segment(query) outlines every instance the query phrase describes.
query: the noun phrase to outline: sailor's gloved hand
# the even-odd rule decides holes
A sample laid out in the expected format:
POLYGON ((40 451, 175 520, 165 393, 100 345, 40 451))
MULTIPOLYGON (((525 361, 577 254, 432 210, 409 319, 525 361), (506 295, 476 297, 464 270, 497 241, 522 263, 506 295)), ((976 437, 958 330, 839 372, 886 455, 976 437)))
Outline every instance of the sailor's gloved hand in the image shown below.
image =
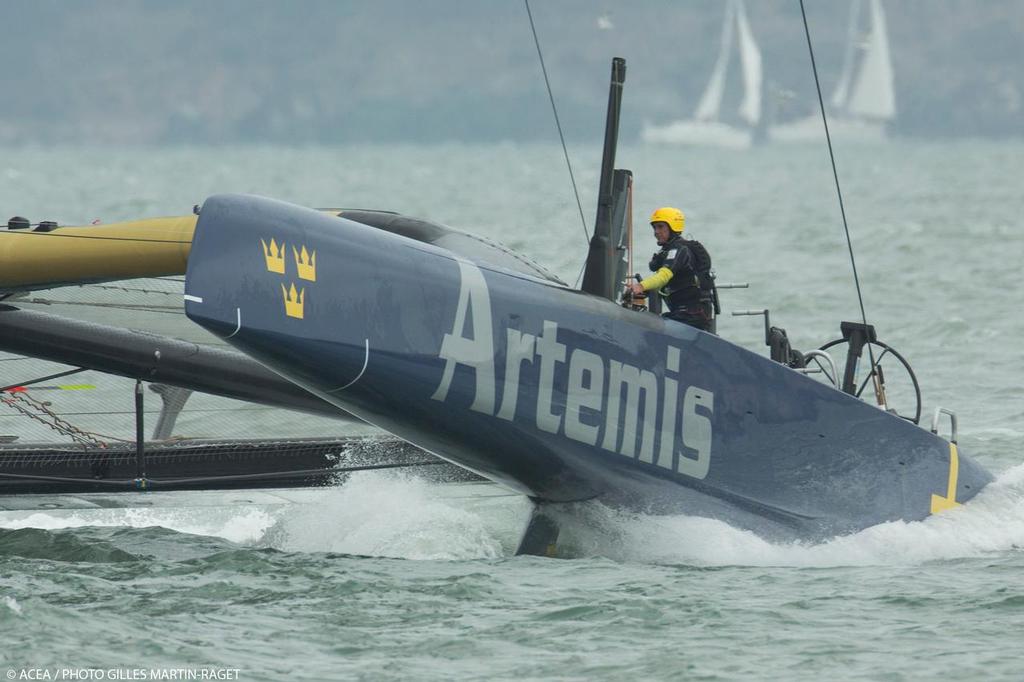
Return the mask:
POLYGON ((627 288, 627 293, 630 293, 636 296, 640 296, 644 294, 645 291, 640 283, 641 282, 633 281, 628 283, 627 288))

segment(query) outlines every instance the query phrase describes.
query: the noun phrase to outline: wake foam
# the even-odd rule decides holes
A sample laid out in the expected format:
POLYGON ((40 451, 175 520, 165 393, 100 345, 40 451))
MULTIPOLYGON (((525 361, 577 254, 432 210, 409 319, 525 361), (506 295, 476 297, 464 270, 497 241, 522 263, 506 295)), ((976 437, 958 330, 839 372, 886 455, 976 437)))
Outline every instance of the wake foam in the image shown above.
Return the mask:
POLYGON ((21 615, 23 610, 21 605, 17 602, 16 598, 6 595, 3 598, 3 602, 4 606, 12 612, 17 615, 21 615))
MULTIPOLYGON (((394 471, 356 472, 340 487, 286 491, 273 503, 261 504, 259 495, 251 495, 255 503, 247 504, 212 493, 164 493, 161 502, 172 506, 37 510, 0 512, 0 530, 35 529, 49 531, 89 527, 163 528, 182 533, 218 537, 238 544, 303 552, 326 552, 414 559, 492 559, 513 553, 529 515, 530 503, 517 495, 473 495, 466 492, 474 487, 461 484, 436 484, 394 471)), ((124 503, 148 504, 146 494, 124 503)))
POLYGON ((353 474, 342 487, 333 490, 316 505, 286 508, 262 542, 283 551, 327 552, 413 559, 445 560, 494 559, 513 553, 529 511, 529 502, 518 496, 474 500, 458 494, 458 485, 433 484, 415 477, 391 472, 366 471, 353 474))
MULTIPOLYGON (((0 514, 0 529, 36 528, 50 530, 88 526, 162 527, 179 532, 218 537, 240 544, 300 552, 325 552, 412 559, 443 560, 495 559, 512 555, 530 514, 530 502, 522 496, 476 497, 460 494, 457 485, 431 483, 399 472, 357 472, 341 487, 323 489, 303 504, 246 507, 146 508, 24 512, 13 518, 0 514)), ((988 556, 1024 548, 1024 463, 1006 471, 966 505, 917 522, 891 522, 818 544, 769 542, 752 533, 715 520, 690 516, 647 516, 612 510, 596 502, 551 512, 560 524, 559 555, 569 558, 603 557, 623 562, 709 566, 735 565, 816 567, 907 564, 988 556)))
POLYGON ((28 513, 7 513, 0 515, 0 528, 13 530, 29 528, 45 530, 57 530, 87 527, 124 527, 137 528, 160 527, 187 534, 219 537, 235 543, 249 543, 258 540, 273 523, 274 518, 271 512, 258 508, 218 507, 192 508, 155 508, 135 507, 123 508, 53 511, 39 511, 28 513))
POLYGON ((967 504, 919 522, 891 522, 871 527, 855 534, 837 537, 819 544, 791 543, 771 543, 750 532, 711 519, 683 516, 643 516, 614 511, 600 505, 589 505, 559 518, 563 529, 559 547, 576 556, 603 556, 619 561, 710 566, 734 565, 819 567, 877 565, 910 565, 931 561, 988 556, 1024 548, 1024 467, 1024 463, 1005 472, 967 504))

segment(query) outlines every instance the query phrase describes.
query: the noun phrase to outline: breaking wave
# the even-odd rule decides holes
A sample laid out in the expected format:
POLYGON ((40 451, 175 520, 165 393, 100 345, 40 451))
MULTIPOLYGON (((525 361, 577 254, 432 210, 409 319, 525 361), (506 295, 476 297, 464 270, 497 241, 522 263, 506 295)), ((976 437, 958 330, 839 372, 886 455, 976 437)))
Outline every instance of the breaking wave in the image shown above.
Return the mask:
POLYGON ((316 505, 297 507, 285 511, 263 541, 284 551, 328 551, 348 554, 436 560, 494 559, 513 553, 529 512, 529 502, 518 496, 481 497, 470 494, 473 486, 433 484, 416 477, 386 472, 358 472, 341 487, 334 489, 316 505))
POLYGON ((918 522, 895 521, 874 526, 854 534, 839 536, 818 544, 769 542, 752 533, 715 520, 689 516, 650 516, 626 514, 596 504, 562 520, 566 547, 575 556, 604 556, 620 561, 718 566, 734 565, 816 567, 890 565, 909 565, 932 561, 981 557, 1024 548, 1024 463, 1005 472, 967 504, 918 522))

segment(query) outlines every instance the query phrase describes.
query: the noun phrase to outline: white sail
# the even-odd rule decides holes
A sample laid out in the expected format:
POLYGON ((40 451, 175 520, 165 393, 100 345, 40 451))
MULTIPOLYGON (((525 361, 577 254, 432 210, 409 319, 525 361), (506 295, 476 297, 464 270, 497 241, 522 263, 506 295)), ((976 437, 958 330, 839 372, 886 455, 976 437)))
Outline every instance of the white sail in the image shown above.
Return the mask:
POLYGON ((759 122, 761 114, 762 80, 762 62, 761 55, 748 22, 745 7, 742 0, 738 0, 736 13, 739 37, 740 59, 743 73, 744 89, 744 96, 739 109, 740 116, 749 124, 753 126, 759 122))
POLYGON ((663 125, 655 125, 645 122, 640 136, 645 142, 658 143, 704 145, 725 148, 746 149, 753 143, 753 128, 761 120, 762 98, 762 59, 748 21, 743 0, 727 0, 718 55, 709 80, 692 118, 672 121, 663 125), (738 113, 742 123, 722 120, 721 112, 734 43, 738 43, 740 79, 734 76, 732 81, 742 80, 743 91, 738 113))
POLYGON ((856 61, 855 56, 858 40, 861 4, 860 0, 855 0, 851 2, 846 45, 844 52, 842 71, 838 82, 830 100, 832 107, 839 110, 845 110, 848 100, 850 85, 856 61))
POLYGON ((729 61, 731 56, 733 37, 733 19, 735 12, 735 0, 730 0, 726 8, 726 16, 723 25, 719 54, 708 83, 695 111, 694 118, 699 121, 709 121, 718 119, 729 61))
POLYGON ((881 120, 889 120, 895 116, 895 102, 892 65, 890 58, 885 19, 880 0, 871 0, 871 29, 865 44, 863 60, 858 77, 852 89, 847 107, 848 112, 852 115, 881 120))

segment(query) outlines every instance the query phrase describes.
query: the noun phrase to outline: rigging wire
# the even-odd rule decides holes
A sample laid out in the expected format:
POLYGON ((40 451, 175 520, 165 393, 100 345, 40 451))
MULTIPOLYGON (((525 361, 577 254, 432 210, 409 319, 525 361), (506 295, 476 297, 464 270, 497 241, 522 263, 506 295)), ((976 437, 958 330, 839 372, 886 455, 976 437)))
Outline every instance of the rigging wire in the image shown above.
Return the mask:
POLYGON ((582 226, 588 245, 590 238, 579 194, 566 144, 546 68, 528 0, 524 0, 525 7, 529 18, 530 25, 548 93, 567 166, 571 182, 578 207, 582 226))
MULTIPOLYGON (((843 199, 837 169, 819 78, 804 4, 804 0, 799 0, 805 34, 808 47, 820 110, 823 123, 840 210, 855 284, 863 325, 868 326, 863 298, 843 199)), ((871 364, 871 370, 869 377, 876 376, 876 364, 871 343, 866 343, 871 364)), ((879 388, 876 378, 876 393, 879 388)))
MULTIPOLYGON (((145 312, 158 314, 185 315, 180 306, 160 306, 152 304, 110 303, 63 300, 58 299, 33 298, 29 299, 19 299, 15 302, 20 304, 76 306, 145 312)), ((164 293, 162 292, 147 292, 151 293, 164 293)), ((178 294, 179 299, 182 294, 178 294)))
POLYGON ((142 243, 185 244, 190 244, 193 242, 184 240, 161 239, 134 237, 125 237, 71 234, 64 234, 57 232, 49 232, 45 233, 29 232, 8 231, 3 234, 19 235, 23 237, 32 236, 39 237, 73 239, 133 242, 142 243))

